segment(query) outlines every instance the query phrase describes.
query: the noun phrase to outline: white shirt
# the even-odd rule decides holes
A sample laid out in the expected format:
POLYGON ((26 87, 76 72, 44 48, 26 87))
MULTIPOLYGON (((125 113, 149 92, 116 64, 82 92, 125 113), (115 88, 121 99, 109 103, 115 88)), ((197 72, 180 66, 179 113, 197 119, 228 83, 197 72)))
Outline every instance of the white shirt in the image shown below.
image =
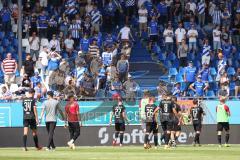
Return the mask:
POLYGON ((221 33, 221 31, 214 29, 213 32, 213 41, 217 41, 220 42, 221 41, 220 37, 221 33), (216 33, 217 36, 215 36, 216 33))
POLYGON ((182 40, 185 36, 186 32, 184 28, 179 29, 181 28, 177 28, 175 32, 176 37, 177 41, 178 42, 182 42, 182 40))
POLYGON ((172 29, 165 29, 163 34, 165 38, 165 42, 173 42, 173 40, 174 34, 172 29))
POLYGON ((52 49, 50 48, 55 47, 57 52, 60 52, 61 51, 60 46, 60 42, 56 39, 54 40, 52 39, 49 44, 49 49, 52 49))
POLYGON ((195 29, 190 29, 187 34, 189 38, 189 42, 195 42, 198 40, 196 39, 198 35, 198 31, 195 29), (190 37, 191 35, 196 36, 194 37, 190 37))
POLYGON ((65 39, 64 43, 66 47, 66 48, 71 49, 73 49, 74 41, 71 39, 65 39))
POLYGON ((139 23, 147 23, 147 17, 148 13, 147 9, 140 9, 138 10, 139 18, 139 23))
POLYGON ((39 58, 41 58, 41 61, 40 61, 43 66, 47 66, 48 64, 48 54, 44 51, 42 50, 39 55, 39 58))
POLYGON ((120 31, 121 35, 121 39, 127 39, 128 40, 129 39, 130 29, 131 28, 124 26, 126 27, 123 27, 120 31))
POLYGON ((188 3, 190 6, 190 10, 193 11, 194 15, 195 13, 195 11, 197 7, 195 3, 194 2, 190 2, 188 3))
POLYGON ((30 37, 29 39, 30 47, 30 49, 35 50, 39 50, 39 44, 40 42, 38 37, 34 37, 36 38, 34 40, 33 37, 30 37), (32 40, 32 43, 30 43, 31 42, 32 40))

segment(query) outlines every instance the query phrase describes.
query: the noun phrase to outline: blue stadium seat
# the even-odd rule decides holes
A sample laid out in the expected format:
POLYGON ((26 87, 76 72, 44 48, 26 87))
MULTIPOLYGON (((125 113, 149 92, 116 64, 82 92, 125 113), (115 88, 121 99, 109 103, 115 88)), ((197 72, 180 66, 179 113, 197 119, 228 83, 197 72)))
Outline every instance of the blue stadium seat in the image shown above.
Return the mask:
POLYGON ((4 51, 4 49, 1 45, 0 47, 0 53, 1 55, 4 51))
POLYGON ((166 56, 162 53, 160 53, 162 52, 158 53, 158 59, 161 61, 165 61, 166 60, 166 56))
POLYGON ((180 87, 181 92, 185 91, 186 89, 186 83, 184 82, 182 83, 181 84, 181 89, 180 87))
POLYGON ((176 76, 178 73, 177 69, 175 68, 170 68, 169 71, 169 76, 176 76))
POLYGON ((238 60, 236 58, 233 62, 233 67, 236 68, 240 67, 239 64, 238 60))
POLYGON ((213 67, 210 68, 210 73, 212 76, 216 76, 217 74, 216 69, 213 67))
POLYGON ((195 61, 194 59, 194 66, 198 68, 197 69, 201 68, 202 65, 200 61, 196 59, 195 61))
POLYGON ((18 39, 14 38, 12 42, 12 43, 14 47, 18 47, 18 39))
POLYGON ((177 59, 176 58, 173 62, 173 67, 175 68, 179 68, 179 60, 177 59))
POLYGON ((213 82, 213 79, 211 75, 209 73, 208 78, 208 82, 211 83, 213 82))
POLYGON ((176 77, 176 82, 180 82, 180 83, 184 82, 183 77, 181 74, 177 74, 176 77))
POLYGON ((189 53, 187 59, 188 57, 188 61, 194 61, 196 59, 194 54, 193 53, 189 53))
POLYGON ((0 40, 2 40, 4 38, 5 34, 5 33, 0 31, 0 40))
POLYGON ((11 44, 10 43, 8 39, 6 38, 5 37, 2 41, 2 46, 7 47, 11 44))
POLYGON ((227 72, 228 75, 231 76, 235 75, 235 73, 236 73, 234 68, 232 67, 228 67, 227 72))
POLYGON ((166 61, 168 60, 164 61, 164 65, 165 67, 170 68, 172 67, 172 65, 171 61, 166 61))
POLYGON ((213 90, 209 90, 206 92, 206 96, 209 97, 215 97, 215 94, 213 90))
POLYGON ((174 61, 176 60, 176 55, 174 53, 170 53, 169 55, 168 53, 167 60, 174 61))

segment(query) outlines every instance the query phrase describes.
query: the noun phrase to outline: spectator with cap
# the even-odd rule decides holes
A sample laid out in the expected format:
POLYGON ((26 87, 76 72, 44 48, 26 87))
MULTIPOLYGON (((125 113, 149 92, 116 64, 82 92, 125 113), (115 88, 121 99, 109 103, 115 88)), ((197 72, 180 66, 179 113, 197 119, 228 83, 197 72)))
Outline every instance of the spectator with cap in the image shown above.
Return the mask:
POLYGON ((126 97, 126 101, 130 101, 134 102, 136 99, 136 95, 138 84, 135 82, 130 74, 128 74, 128 78, 126 82, 123 83, 123 88, 125 92, 126 97))
POLYGON ((15 83, 15 76, 17 69, 18 66, 16 60, 12 58, 12 54, 10 53, 8 53, 6 58, 3 61, 1 65, 1 68, 4 74, 4 78, 5 84, 7 84, 9 86, 13 83, 15 83))
POLYGON ((186 92, 191 84, 194 82, 195 82, 196 71, 197 73, 195 66, 194 68, 193 63, 194 62, 190 61, 188 66, 184 68, 184 82, 186 83, 186 87, 184 92, 184 96, 186 96, 186 92))
POLYGON ((195 82, 191 84, 189 88, 194 91, 195 95, 195 96, 200 97, 204 96, 205 91, 207 90, 208 86, 204 84, 206 83, 202 82, 202 78, 201 75, 198 75, 197 77, 197 81, 195 81, 195 82))

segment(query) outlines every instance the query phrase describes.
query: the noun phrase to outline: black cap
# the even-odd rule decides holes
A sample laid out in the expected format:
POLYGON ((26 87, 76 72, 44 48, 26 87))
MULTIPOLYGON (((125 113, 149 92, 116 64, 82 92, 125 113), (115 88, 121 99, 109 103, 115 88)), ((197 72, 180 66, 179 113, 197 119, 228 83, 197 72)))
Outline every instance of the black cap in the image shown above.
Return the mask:
POLYGON ((48 91, 47 94, 48 95, 52 97, 53 97, 54 93, 52 91, 48 91))
POLYGON ((35 93, 35 91, 32 87, 30 90, 29 88, 29 93, 35 93))

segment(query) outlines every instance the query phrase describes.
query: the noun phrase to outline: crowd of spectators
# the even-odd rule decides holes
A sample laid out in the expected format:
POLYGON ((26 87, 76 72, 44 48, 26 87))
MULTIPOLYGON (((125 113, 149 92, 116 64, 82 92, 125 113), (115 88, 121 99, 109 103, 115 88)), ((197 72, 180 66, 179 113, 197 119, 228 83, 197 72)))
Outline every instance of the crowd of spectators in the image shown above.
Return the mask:
MULTIPOLYGON (((217 71, 214 79, 222 89, 229 90, 229 85, 233 80, 235 84, 235 95, 238 96, 239 86, 239 71, 231 77, 226 72, 229 66, 238 68, 240 37, 240 2, 236 0, 216 0, 212 1, 206 0, 57 0, 23 0, 23 23, 22 27, 24 56, 23 67, 18 71, 16 53, 8 52, 2 57, 6 58, 2 61, 2 69, 7 90, 3 93, 9 95, 13 93, 17 95, 21 94, 30 87, 35 88, 38 98, 44 97, 46 90, 54 90, 58 94, 68 94, 73 93, 79 97, 114 96, 112 97, 126 96, 130 100, 134 100, 138 86, 129 73, 129 60, 134 42, 139 39, 148 43, 146 47, 150 53, 154 53, 156 47, 166 57, 174 55, 179 63, 176 68, 184 67, 183 80, 186 86, 182 94, 177 91, 172 91, 180 96, 189 96, 189 89, 201 97, 210 87, 209 80, 210 67, 215 67, 217 71)), ((1 35, 17 34, 18 6, 16 0, 9 1, 2 0, 0 5, 1 25, 1 35)), ((182 88, 177 82, 174 89, 182 88)))

